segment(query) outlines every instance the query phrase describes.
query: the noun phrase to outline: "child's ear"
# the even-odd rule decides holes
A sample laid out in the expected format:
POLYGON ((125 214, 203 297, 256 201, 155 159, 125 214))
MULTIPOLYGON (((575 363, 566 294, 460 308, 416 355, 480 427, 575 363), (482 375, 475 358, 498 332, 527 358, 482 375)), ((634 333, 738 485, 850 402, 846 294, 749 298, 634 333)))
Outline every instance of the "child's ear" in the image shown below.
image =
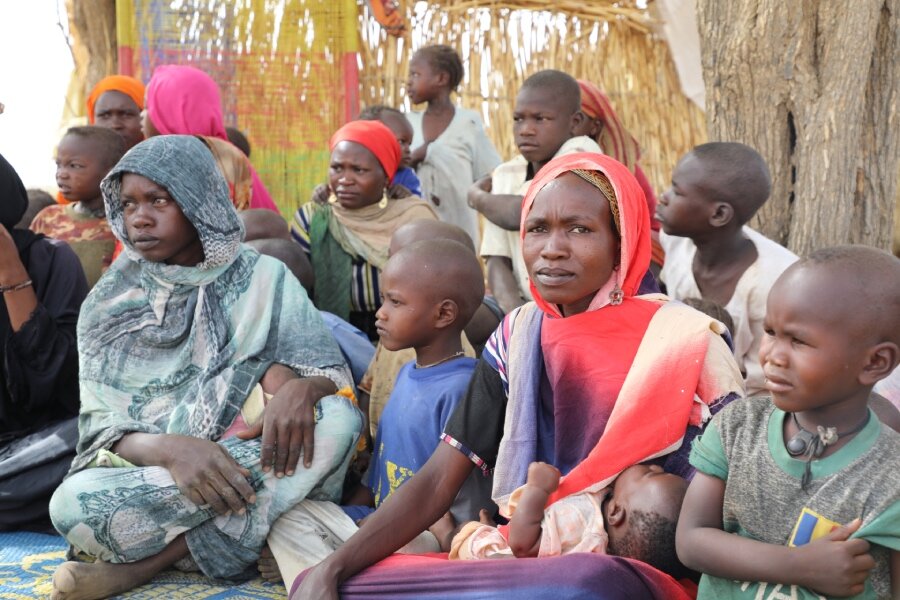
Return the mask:
POLYGON ((437 81, 439 86, 445 86, 449 87, 449 82, 450 74, 445 71, 439 71, 437 74, 437 81))
POLYGON ((625 523, 627 515, 627 511, 625 505, 617 500, 614 493, 607 502, 605 519, 606 518, 608 528, 613 527, 619 527, 625 523))
POLYGON ((459 308, 456 302, 450 299, 444 299, 439 304, 437 308, 437 317, 435 323, 435 328, 446 328, 456 321, 459 312, 459 308))
POLYGON ((581 110, 575 112, 572 116, 570 120, 570 125, 569 134, 574 135, 575 130, 583 124, 587 118, 581 110))
POLYGON ((871 347, 867 352, 867 360, 859 377, 859 383, 866 386, 873 385, 879 381, 889 376, 900 360, 900 349, 897 344, 890 342, 882 342, 871 347))
POLYGON ((729 204, 724 202, 717 202, 712 213, 709 220, 710 225, 717 227, 723 227, 732 221, 735 215, 733 207, 729 204))

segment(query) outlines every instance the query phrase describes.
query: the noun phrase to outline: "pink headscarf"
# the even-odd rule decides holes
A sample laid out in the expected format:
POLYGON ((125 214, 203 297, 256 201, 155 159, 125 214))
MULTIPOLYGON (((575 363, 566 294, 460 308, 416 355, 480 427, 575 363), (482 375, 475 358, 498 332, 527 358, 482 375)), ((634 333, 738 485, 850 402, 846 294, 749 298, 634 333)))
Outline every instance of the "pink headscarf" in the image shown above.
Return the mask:
MULTIPOLYGON (((155 69, 146 90, 146 112, 155 127, 161 134, 199 135, 218 138, 228 142, 223 119, 220 92, 217 84, 208 74, 194 67, 179 65, 161 65, 155 69)), ((264 208, 278 212, 277 207, 254 169, 250 168, 253 181, 250 208, 264 208)))

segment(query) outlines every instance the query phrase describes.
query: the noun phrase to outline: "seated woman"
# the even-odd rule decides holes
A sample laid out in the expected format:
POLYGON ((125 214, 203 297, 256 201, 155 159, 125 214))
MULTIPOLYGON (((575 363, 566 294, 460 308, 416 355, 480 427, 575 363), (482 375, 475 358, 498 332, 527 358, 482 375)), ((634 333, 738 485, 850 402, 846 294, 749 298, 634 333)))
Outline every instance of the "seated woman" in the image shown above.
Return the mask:
POLYGON ((93 564, 65 562, 54 575, 54 598, 76 599, 105 597, 138 586, 169 565, 197 569, 216 580, 251 578, 271 523, 286 509, 308 496, 338 500, 347 464, 362 427, 361 415, 351 401, 349 372, 337 346, 304 291, 282 263, 240 244, 243 231, 223 178, 203 142, 191 136, 157 136, 132 148, 103 182, 109 224, 126 249, 94 289, 83 309, 78 328, 81 396, 78 450, 71 472, 50 501, 51 520, 76 550, 99 559, 93 564), (249 395, 257 384, 271 397, 256 421, 248 416, 249 395), (248 423, 235 437, 221 437, 240 418, 248 423))
MULTIPOLYGON (((443 441, 423 468, 375 512, 352 539, 298 582, 292 598, 334 598, 338 584, 403 545, 443 515, 473 467, 494 472, 493 498, 507 517, 511 492, 525 483, 529 464, 538 460, 555 465, 564 476, 549 502, 580 492, 600 490, 628 466, 652 460, 661 463, 667 471, 687 476, 689 443, 712 413, 743 393, 741 374, 716 321, 682 304, 670 303, 662 295, 634 296, 650 261, 650 222, 644 194, 628 168, 607 156, 579 152, 554 159, 541 170, 524 197, 521 229, 523 252, 535 300, 508 314, 485 348, 467 393, 444 429, 443 441)), ((378 590, 393 597, 415 597, 413 590, 442 590, 450 580, 457 589, 432 597, 452 597, 452 593, 505 591, 520 584, 507 576, 530 568, 531 598, 561 598, 565 560, 580 561, 575 555, 553 559, 523 559, 519 561, 484 561, 471 581, 458 566, 429 565, 395 580, 418 578, 418 588, 396 586, 378 590), (556 568, 505 566, 534 560, 555 560, 556 568), (493 580, 484 571, 489 570, 495 583, 488 590, 467 586, 493 580)), ((642 563, 632 563, 646 586, 616 597, 678 597, 652 583, 660 574, 642 563)), ((382 579, 364 574, 343 589, 362 594, 363 586, 382 579)), ((575 572, 566 572, 565 585, 577 586, 575 572)), ((592 562, 624 560, 619 557, 592 557, 592 562)), ((582 574, 603 570, 598 564, 582 574)))
POLYGON ((65 243, 52 241, 27 230, 14 229, 28 206, 26 190, 12 166, 0 155, 0 531, 20 528, 39 519, 46 520, 50 496, 68 470, 74 453, 77 436, 78 392, 78 362, 75 329, 80 307, 88 291, 87 283, 77 256, 65 243))
POLYGON ((277 208, 266 188, 244 154, 229 142, 223 119, 220 91, 215 81, 206 73, 194 67, 178 65, 160 65, 154 70, 146 91, 146 106, 143 116, 142 126, 144 135, 148 138, 158 135, 182 134, 200 136, 213 154, 228 182, 233 202, 238 209, 248 208, 263 208, 277 212, 277 208))
POLYGON ((388 198, 390 183, 402 159, 400 146, 391 130, 380 121, 353 121, 340 128, 330 139, 331 158, 329 173, 330 198, 327 203, 308 202, 297 211, 292 228, 292 236, 310 256, 315 275, 315 304, 319 309, 333 313, 365 332, 371 340, 376 340, 375 314, 381 304, 380 291, 380 270, 386 262, 391 237, 396 229, 416 219, 437 218, 430 206, 417 197, 388 198))

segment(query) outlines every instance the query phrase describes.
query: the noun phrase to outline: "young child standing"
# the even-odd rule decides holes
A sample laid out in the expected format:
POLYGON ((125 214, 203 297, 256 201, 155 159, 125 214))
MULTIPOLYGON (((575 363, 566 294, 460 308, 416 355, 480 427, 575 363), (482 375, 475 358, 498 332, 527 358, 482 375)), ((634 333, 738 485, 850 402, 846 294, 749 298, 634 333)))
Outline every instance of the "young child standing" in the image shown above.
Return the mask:
POLYGON ((817 599, 825 597, 900 598, 900 435, 881 424, 868 405, 873 384, 889 376, 900 361, 900 260, 884 252, 858 245, 819 250, 789 268, 773 285, 768 300, 760 356, 770 396, 736 401, 719 413, 693 448, 690 461, 698 469, 684 501, 677 532, 678 555, 687 566, 703 572, 698 599, 776 598, 817 599))
POLYGON ((411 154, 410 147, 414 133, 411 124, 404 114, 398 110, 384 105, 375 105, 365 108, 359 115, 359 120, 378 120, 387 126, 394 134, 401 148, 401 161, 391 183, 402 185, 416 196, 422 197, 420 181, 415 172, 410 166, 411 162, 411 154))
MULTIPOLYGON (((424 465, 439 443, 443 428, 467 389, 477 361, 464 355, 460 339, 461 332, 483 300, 484 286, 479 262, 472 251, 456 241, 437 239, 409 244, 391 256, 382 274, 383 303, 377 314, 377 328, 382 343, 388 350, 415 349, 415 359, 402 367, 389 400, 380 419, 368 475, 348 506, 341 508, 333 504, 314 501, 302 502, 275 523, 267 540, 288 586, 302 570, 323 560, 357 530, 356 523, 370 513, 424 465)), ((482 508, 493 507, 490 497, 491 479, 474 471, 465 482, 450 512, 459 523, 476 518, 482 508)), ((452 526, 434 527, 408 553, 435 551, 448 546, 452 526)))
POLYGON ((521 154, 497 167, 492 175, 479 181, 470 192, 469 202, 487 218, 480 253, 486 259, 489 288, 505 313, 532 299, 525 264, 522 257, 519 224, 522 197, 535 174, 554 157, 576 152, 602 152, 595 141, 586 136, 573 136, 582 119, 579 85, 575 79, 561 71, 545 70, 534 74, 525 81, 517 96, 513 117, 514 138, 521 154))
POLYGON ((780 274, 797 259, 797 255, 745 225, 768 199, 771 186, 768 168, 763 158, 747 145, 729 142, 713 142, 696 147, 681 159, 673 172, 671 188, 662 195, 657 206, 657 217, 663 230, 661 241, 666 257, 660 276, 670 297, 680 300, 693 297, 714 302, 724 307, 734 320, 733 338, 735 354, 746 381, 747 395, 753 395, 764 390, 764 376, 758 358, 760 344, 764 335, 762 323, 769 291, 780 274))
POLYGON ((124 138, 113 129, 97 126, 71 127, 59 143, 56 162, 57 166, 56 181, 62 195, 70 204, 49 206, 38 213, 29 228, 33 231, 68 243, 80 260, 90 287, 94 285, 112 262, 116 240, 106 219, 100 183, 113 166, 120 160, 126 151, 124 138))
POLYGON ((413 111, 407 115, 413 131, 411 162, 422 184, 422 198, 432 204, 440 219, 462 227, 478 245, 480 234, 477 214, 466 202, 467 189, 476 180, 490 173, 502 160, 486 135, 480 118, 476 112, 452 105, 450 97, 462 80, 464 71, 460 56, 450 46, 436 45, 423 47, 415 53, 410 61, 407 92, 412 104, 428 103, 423 112, 413 111))
POLYGON ((638 464, 625 469, 610 486, 598 491, 582 492, 565 497, 547 506, 548 499, 558 488, 561 475, 557 468, 546 463, 534 462, 529 465, 526 483, 514 492, 515 506, 508 526, 495 527, 488 523, 468 522, 453 539, 450 559, 475 559, 556 556, 579 552, 588 552, 629 557, 649 564, 677 579, 686 575, 686 569, 678 561, 675 548, 676 525, 688 483, 678 475, 665 473, 660 466, 638 464))

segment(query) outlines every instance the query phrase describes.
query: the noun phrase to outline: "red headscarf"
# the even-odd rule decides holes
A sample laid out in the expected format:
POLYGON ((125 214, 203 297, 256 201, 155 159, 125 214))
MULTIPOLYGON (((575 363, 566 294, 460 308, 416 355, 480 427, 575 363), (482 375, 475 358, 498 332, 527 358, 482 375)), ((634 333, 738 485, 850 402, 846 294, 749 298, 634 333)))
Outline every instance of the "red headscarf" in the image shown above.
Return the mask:
MULTIPOLYGON (((594 311, 609 303, 608 294, 618 284, 625 298, 634 297, 649 266, 650 256, 650 225, 647 204, 643 192, 634 176, 625 165, 608 156, 594 153, 574 153, 561 156, 552 160, 541 169, 529 187, 523 200, 520 227, 520 234, 524 244, 525 222, 539 191, 550 182, 573 170, 598 171, 607 177, 614 189, 618 206, 621 247, 620 265, 609 282, 598 292, 587 311, 594 311)), ((533 298, 545 314, 558 317, 562 316, 557 306, 544 301, 532 281, 530 287, 533 298)))
POLYGON ((343 141, 355 142, 365 147, 375 156, 386 172, 388 182, 393 179, 401 160, 401 150, 398 142, 392 131, 385 125, 379 121, 361 121, 350 121, 342 127, 330 138, 330 150, 334 149, 337 144, 343 141))
POLYGON ((120 75, 113 75, 104 78, 93 88, 86 102, 87 114, 90 124, 94 124, 95 120, 94 111, 95 104, 102 94, 108 91, 115 91, 123 93, 131 98, 142 111, 144 106, 145 87, 141 81, 132 77, 120 75))

